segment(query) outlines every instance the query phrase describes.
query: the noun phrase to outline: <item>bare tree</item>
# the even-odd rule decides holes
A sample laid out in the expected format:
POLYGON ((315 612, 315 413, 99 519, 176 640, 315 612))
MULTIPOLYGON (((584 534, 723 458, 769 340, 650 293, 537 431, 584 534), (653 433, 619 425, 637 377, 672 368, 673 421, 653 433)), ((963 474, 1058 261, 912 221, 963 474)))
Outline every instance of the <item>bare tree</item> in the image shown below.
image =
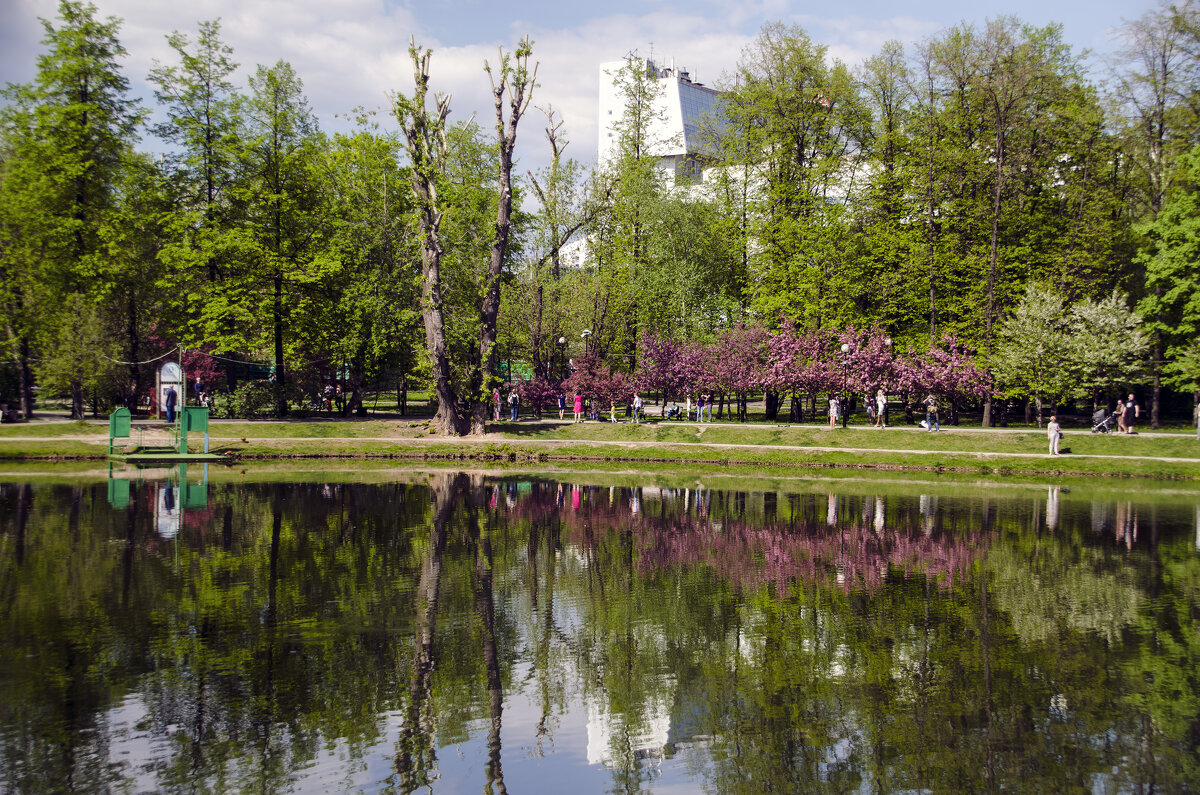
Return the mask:
POLYGON ((438 201, 438 179, 444 175, 446 166, 446 120, 449 113, 449 96, 439 93, 435 95, 432 113, 427 106, 431 51, 418 49, 411 37, 409 51, 413 63, 415 89, 411 98, 398 94, 393 97, 393 110, 401 126, 411 163, 411 187, 416 200, 421 238, 422 293, 421 306, 438 405, 433 424, 436 431, 443 434, 462 434, 466 429, 459 412, 459 400, 454 388, 447 346, 441 268, 443 248, 439 231, 446 208, 438 201))
POLYGON ((473 370, 470 399, 473 403, 470 427, 471 434, 485 433, 489 408, 488 395, 491 386, 488 382, 495 372, 495 349, 500 301, 501 277, 512 226, 512 189, 511 176, 518 123, 529 106, 536 81, 537 64, 528 65, 533 50, 527 36, 520 41, 515 52, 511 54, 500 51, 496 71, 485 61, 484 68, 490 78, 494 103, 499 161, 499 198, 491 254, 482 290, 480 341, 478 351, 478 359, 473 370), (507 119, 504 111, 508 104, 507 119))

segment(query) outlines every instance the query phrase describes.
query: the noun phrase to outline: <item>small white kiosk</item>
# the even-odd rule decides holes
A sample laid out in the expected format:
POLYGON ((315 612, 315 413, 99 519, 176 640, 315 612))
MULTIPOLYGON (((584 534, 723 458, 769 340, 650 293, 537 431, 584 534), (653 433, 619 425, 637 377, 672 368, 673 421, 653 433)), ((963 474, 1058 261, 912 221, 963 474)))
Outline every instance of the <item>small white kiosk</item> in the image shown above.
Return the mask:
POLYGON ((168 388, 174 388, 177 395, 176 409, 181 409, 186 403, 182 371, 178 362, 170 361, 162 365, 156 376, 156 403, 155 410, 159 418, 165 417, 166 411, 166 395, 168 388))

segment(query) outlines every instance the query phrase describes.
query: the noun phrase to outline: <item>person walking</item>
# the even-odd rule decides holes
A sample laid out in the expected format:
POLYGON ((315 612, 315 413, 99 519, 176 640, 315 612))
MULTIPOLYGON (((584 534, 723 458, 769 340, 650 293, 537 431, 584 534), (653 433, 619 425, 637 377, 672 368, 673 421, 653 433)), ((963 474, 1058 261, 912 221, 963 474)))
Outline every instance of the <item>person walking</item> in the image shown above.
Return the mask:
POLYGON ((558 411, 560 420, 563 420, 565 415, 566 403, 565 395, 560 391, 557 396, 558 411))
POLYGON ((1047 430, 1049 449, 1049 454, 1053 456, 1059 455, 1059 442, 1063 435, 1056 415, 1052 415, 1047 426, 1047 430))
POLYGON ((1135 425, 1136 419, 1140 417, 1140 407, 1137 402, 1134 394, 1130 393, 1128 398, 1124 403, 1124 416, 1125 434, 1130 435, 1135 433, 1135 425))
POLYGON ((581 393, 576 392, 573 397, 574 422, 578 423, 582 422, 583 408, 583 397, 581 393))
POLYGON ((510 411, 510 419, 514 422, 518 420, 519 408, 519 398, 514 388, 510 393, 508 400, 510 411))
POLYGON ((828 411, 830 428, 835 428, 839 417, 840 407, 840 402, 836 396, 831 395, 829 399, 829 406, 828 411))
POLYGON ((707 402, 707 395, 703 393, 698 395, 697 404, 697 422, 704 422, 704 412, 707 402))
POLYGON ((923 402, 926 410, 926 419, 927 431, 931 432, 935 430, 940 431, 940 425, 938 413, 938 403, 935 395, 931 392, 927 396, 923 402))
POLYGON ((886 417, 887 398, 882 388, 879 388, 875 396, 876 410, 876 427, 887 428, 886 417))
POLYGON ((501 413, 501 394, 499 389, 496 386, 493 390, 492 400, 493 402, 493 417, 494 421, 499 422, 501 413))
POLYGON ((640 415, 643 403, 640 393, 635 393, 633 400, 633 411, 632 422, 636 424, 640 422, 640 415))

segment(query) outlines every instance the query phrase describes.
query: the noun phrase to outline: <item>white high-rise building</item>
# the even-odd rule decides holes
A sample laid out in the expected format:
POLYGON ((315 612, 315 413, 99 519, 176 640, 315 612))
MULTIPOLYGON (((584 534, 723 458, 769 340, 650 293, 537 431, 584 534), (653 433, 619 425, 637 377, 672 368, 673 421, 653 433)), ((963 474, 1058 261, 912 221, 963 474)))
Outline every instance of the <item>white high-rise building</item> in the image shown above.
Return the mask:
MULTIPOLYGON (((647 132, 649 153, 657 157, 668 184, 691 183, 700 180, 702 163, 711 159, 712 145, 706 142, 706 135, 719 121, 721 92, 693 80, 687 69, 675 69, 674 64, 661 68, 653 60, 637 58, 633 62, 643 67, 660 82, 661 89, 651 113, 654 118, 647 132)), ((598 159, 601 165, 611 157, 618 142, 617 128, 625 113, 625 99, 617 82, 620 71, 627 65, 627 60, 600 63, 598 159)))

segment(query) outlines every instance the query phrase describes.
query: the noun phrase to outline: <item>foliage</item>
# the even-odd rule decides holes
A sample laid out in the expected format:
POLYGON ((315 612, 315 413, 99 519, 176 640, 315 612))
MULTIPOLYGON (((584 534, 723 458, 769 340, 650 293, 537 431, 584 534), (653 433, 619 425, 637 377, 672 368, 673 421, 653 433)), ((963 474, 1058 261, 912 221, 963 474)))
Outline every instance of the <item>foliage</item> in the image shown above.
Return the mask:
POLYGON ((262 419, 273 415, 278 391, 262 381, 246 381, 230 392, 217 392, 213 398, 213 410, 214 416, 233 419, 262 419))
POLYGON ((522 405, 527 406, 533 410, 539 418, 544 411, 556 405, 556 399, 561 390, 554 384, 536 375, 533 379, 516 381, 515 388, 522 405))
MULTIPOLYGON (((46 33, 33 81, 5 89, 0 131, 0 344, 26 413, 38 386, 67 393, 78 416, 86 394, 116 403, 146 393, 149 358, 175 344, 235 360, 270 358, 282 387, 341 382, 347 411, 359 410, 366 391, 428 373, 444 432, 480 432, 501 362, 524 363, 544 382, 567 376, 568 361, 595 356, 586 366, 614 397, 635 386, 673 397, 708 389, 737 399, 739 417, 752 395, 812 397, 823 391, 936 390, 989 411, 993 392, 985 367, 1012 398, 1088 400, 1131 384, 1148 384, 1155 423, 1161 385, 1191 389, 1197 382, 1193 351, 1200 318, 1195 262, 1200 120, 1193 84, 1200 73, 1200 12, 1194 4, 1157 8, 1125 24, 1109 95, 1103 95, 1055 24, 1037 28, 1009 16, 954 27, 912 47, 887 41, 854 72, 801 27, 769 22, 742 53, 711 118, 690 119, 685 142, 664 133, 671 72, 631 55, 614 76, 612 143, 593 173, 569 156, 563 120, 546 107, 549 165, 523 178, 512 173, 518 124, 529 107, 537 71, 528 38, 486 66, 496 123, 450 123, 450 99, 430 94, 431 52, 412 45, 413 92, 394 96, 390 123, 355 108, 347 131, 323 136, 290 64, 248 65, 246 83, 218 20, 200 22, 193 33, 172 32, 147 78, 159 108, 152 124, 129 94, 119 22, 83 2, 63 0, 46 33), (1029 326, 1031 285, 1061 297, 1061 311, 1039 342, 1029 326), (80 358, 83 338, 96 340, 106 360, 80 358), (145 132, 157 139, 153 156, 134 151, 145 132), (70 335, 66 312, 78 313, 82 334, 70 335), (679 163, 659 156, 687 149, 679 163)), ((231 387, 239 377, 233 364, 222 366, 231 387)))
POLYGON ((997 348, 992 360, 992 367, 1006 394, 1032 397, 1037 401, 1039 424, 1043 400, 1056 400, 1068 393, 1072 386, 1067 329, 1062 298, 1049 290, 1030 285, 1024 298, 1011 315, 999 327, 997 348))

